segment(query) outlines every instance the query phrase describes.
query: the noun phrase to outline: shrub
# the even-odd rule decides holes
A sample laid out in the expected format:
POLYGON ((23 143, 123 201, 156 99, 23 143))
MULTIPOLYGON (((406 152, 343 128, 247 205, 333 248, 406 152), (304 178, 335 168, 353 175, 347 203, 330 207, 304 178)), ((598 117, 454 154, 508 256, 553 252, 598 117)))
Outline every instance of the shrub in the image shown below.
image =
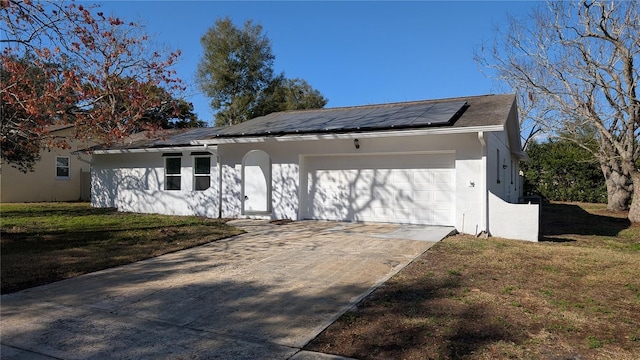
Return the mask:
POLYGON ((571 141, 559 140, 542 143, 532 143, 527 151, 531 161, 522 165, 525 179, 524 190, 524 195, 540 195, 549 200, 556 201, 570 201, 606 203, 607 195, 603 174, 594 156, 587 150, 580 147, 571 141))

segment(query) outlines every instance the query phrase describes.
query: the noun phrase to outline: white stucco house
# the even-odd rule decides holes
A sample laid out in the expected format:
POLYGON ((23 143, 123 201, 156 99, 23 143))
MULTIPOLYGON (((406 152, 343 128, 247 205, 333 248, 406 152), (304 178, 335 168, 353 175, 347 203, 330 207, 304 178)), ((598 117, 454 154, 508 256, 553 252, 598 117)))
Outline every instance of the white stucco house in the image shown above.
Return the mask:
POLYGON ((521 147, 515 95, 495 95, 274 113, 233 126, 172 131, 163 139, 132 138, 127 143, 114 147, 94 150, 92 165, 92 204, 96 207, 115 207, 123 211, 217 217, 242 217, 297 220, 306 219, 420 224, 454 226, 459 232, 474 234, 486 232, 494 236, 538 241, 538 204, 517 204, 522 188, 518 164, 527 158, 521 147))

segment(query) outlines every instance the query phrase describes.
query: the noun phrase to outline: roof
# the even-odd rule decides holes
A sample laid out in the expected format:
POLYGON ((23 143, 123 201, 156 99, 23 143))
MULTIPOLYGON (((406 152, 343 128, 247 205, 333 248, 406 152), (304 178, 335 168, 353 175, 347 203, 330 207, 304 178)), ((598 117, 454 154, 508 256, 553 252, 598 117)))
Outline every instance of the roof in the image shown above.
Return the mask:
POLYGON ((47 130, 51 133, 51 132, 55 132, 71 128, 75 127, 75 125, 71 124, 57 124, 53 125, 47 126, 47 130))
POLYGON ((283 137, 303 135, 317 135, 362 132, 399 131, 434 128, 453 131, 458 130, 481 131, 488 128, 497 127, 503 128, 513 110, 516 99, 514 93, 501 95, 488 95, 372 105, 308 110, 299 110, 278 112, 255 118, 237 125, 227 127, 180 129, 160 131, 156 134, 142 133, 132 135, 122 143, 110 146, 108 150, 142 149, 190 146, 206 143, 214 144, 225 139, 234 139, 264 137, 283 137))
POLYGON ((466 109, 468 103, 460 101, 401 103, 364 106, 356 107, 276 112, 233 126, 221 129, 216 136, 222 137, 298 134, 345 132, 405 128, 411 128, 449 125, 455 122, 466 109))
POLYGON ((234 126, 220 128, 211 138, 257 136, 273 136, 293 134, 336 133, 427 128, 432 127, 447 127, 454 128, 496 125, 504 125, 515 99, 515 95, 508 94, 419 101, 337 108, 289 111, 277 112, 253 119, 234 126))
POLYGON ((130 135, 121 142, 113 144, 107 147, 100 145, 93 147, 92 150, 103 150, 107 149, 112 150, 138 149, 151 148, 162 148, 187 146, 191 145, 194 141, 204 139, 215 135, 220 128, 188 128, 184 129, 176 129, 160 130, 152 132, 146 131, 130 135))

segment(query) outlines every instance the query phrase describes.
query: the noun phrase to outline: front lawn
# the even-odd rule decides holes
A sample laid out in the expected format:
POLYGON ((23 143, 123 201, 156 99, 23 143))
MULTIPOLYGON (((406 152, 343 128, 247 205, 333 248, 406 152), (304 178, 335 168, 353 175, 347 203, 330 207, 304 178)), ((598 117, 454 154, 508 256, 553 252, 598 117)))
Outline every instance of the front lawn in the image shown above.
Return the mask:
POLYGON ((437 244, 334 323, 308 345, 308 349, 364 359, 640 359, 640 225, 630 225, 625 214, 608 213, 602 204, 565 204, 543 205, 542 228, 544 242, 532 243, 494 238, 484 239, 471 236, 453 236, 437 244))
POLYGON ((222 220, 194 217, 123 213, 110 209, 91 208, 88 203, 45 203, 41 204, 0 204, 1 290, 3 294, 76 276, 161 255, 239 234, 241 230, 228 226, 222 220))

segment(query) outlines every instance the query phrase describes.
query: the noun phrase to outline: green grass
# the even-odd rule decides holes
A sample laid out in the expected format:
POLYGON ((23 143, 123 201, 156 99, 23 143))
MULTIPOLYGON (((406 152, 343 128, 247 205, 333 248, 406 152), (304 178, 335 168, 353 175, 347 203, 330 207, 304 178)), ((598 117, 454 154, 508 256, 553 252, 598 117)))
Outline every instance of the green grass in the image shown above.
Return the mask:
POLYGON ((592 349, 596 349, 602 347, 602 342, 599 340, 594 336, 589 336, 587 339, 589 344, 589 348, 592 349))
POLYGON ((124 213, 111 209, 96 209, 85 203, 44 203, 40 204, 0 204, 1 258, 1 290, 3 294, 47 283, 184 249, 238 234, 242 231, 226 225, 221 220, 187 216, 172 216, 124 213))
POLYGON ((625 213, 613 213, 606 210, 606 205, 554 203, 543 205, 541 227, 543 241, 535 243, 495 238, 485 239, 467 235, 454 236, 441 241, 358 304, 356 313, 348 324, 339 319, 308 345, 307 349, 363 359, 569 359, 640 359, 640 226, 629 223, 625 213))

